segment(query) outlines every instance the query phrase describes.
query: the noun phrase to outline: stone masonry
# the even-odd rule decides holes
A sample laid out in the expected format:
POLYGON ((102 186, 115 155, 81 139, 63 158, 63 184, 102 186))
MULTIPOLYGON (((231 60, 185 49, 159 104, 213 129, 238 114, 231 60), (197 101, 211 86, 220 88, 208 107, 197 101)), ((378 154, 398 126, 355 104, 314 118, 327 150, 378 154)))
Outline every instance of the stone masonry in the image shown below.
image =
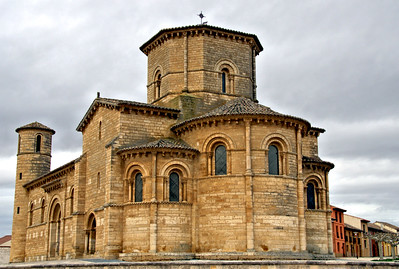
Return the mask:
POLYGON ((148 56, 147 103, 96 97, 76 129, 83 134, 82 154, 76 159, 50 172, 51 152, 51 138, 55 131, 37 121, 16 129, 19 136, 11 253, 10 262, 87 258, 119 259, 129 261, 145 260, 224 259, 310 259, 316 257, 333 258, 328 181, 328 173, 335 165, 319 159, 317 138, 324 130, 313 126, 306 120, 277 112, 257 102, 256 67, 255 58, 263 49, 257 36, 207 25, 196 25, 162 30, 139 48, 148 56))

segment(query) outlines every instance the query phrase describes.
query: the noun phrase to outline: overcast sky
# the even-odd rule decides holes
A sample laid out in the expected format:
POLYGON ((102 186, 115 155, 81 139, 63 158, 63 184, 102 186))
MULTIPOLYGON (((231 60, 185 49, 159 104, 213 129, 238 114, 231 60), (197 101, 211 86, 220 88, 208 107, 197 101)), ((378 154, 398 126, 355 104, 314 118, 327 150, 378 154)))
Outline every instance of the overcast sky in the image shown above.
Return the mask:
POLYGON ((197 14, 202 10, 209 25, 255 34, 265 49, 257 58, 258 101, 276 111, 304 118, 314 126, 326 129, 319 139, 319 155, 324 160, 332 162, 337 166, 330 172, 330 204, 346 209, 347 213, 373 221, 377 220, 399 225, 399 1, 391 0, 274 1, 263 0, 229 1, 157 1, 153 0, 77 1, 0 1, 0 88, 1 94, 0 127, 0 236, 11 233, 17 142, 16 128, 34 121, 38 121, 54 129, 52 169, 72 160, 81 154, 81 134, 75 130, 99 90, 106 97, 146 102, 146 57, 138 48, 161 29, 197 24, 201 22, 197 14))

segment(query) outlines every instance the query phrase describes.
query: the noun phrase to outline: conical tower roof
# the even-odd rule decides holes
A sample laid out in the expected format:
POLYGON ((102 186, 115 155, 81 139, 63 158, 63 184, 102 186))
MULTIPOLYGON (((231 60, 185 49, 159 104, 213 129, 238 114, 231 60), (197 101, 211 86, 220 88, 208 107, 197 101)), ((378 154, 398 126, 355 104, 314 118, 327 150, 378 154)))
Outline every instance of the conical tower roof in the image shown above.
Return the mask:
POLYGON ((16 129, 15 131, 18 132, 21 130, 30 129, 36 129, 48 131, 52 133, 53 134, 55 134, 55 131, 52 129, 36 121, 35 122, 22 126, 16 129))

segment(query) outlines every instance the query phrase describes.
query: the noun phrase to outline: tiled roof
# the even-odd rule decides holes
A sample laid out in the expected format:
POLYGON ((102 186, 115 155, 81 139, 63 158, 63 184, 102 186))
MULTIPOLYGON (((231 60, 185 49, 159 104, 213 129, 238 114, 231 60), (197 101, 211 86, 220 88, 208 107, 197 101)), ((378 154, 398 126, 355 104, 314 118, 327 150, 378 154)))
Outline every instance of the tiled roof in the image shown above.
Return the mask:
POLYGON ((180 112, 179 110, 165 107, 158 106, 150 104, 133 101, 123 100, 107 98, 98 97, 100 98, 97 98, 93 101, 95 102, 112 105, 114 106, 127 105, 141 107, 157 109, 167 110, 175 112, 180 112))
POLYGON ((198 25, 194 25, 179 27, 170 28, 162 29, 149 40, 143 44, 140 48, 140 50, 144 52, 147 46, 148 46, 158 38, 170 32, 176 32, 193 30, 197 30, 197 31, 202 29, 207 30, 214 32, 220 32, 229 34, 233 35, 237 35, 246 37, 251 38, 255 41, 257 48, 258 52, 256 53, 262 52, 263 48, 259 40, 256 35, 242 32, 223 28, 209 25, 205 24, 200 24, 198 25))
POLYGON ((140 108, 147 109, 162 111, 169 112, 175 114, 179 113, 181 111, 180 110, 148 104, 139 102, 123 100, 107 98, 105 98, 97 97, 93 102, 89 108, 76 129, 78 131, 82 131, 87 122, 89 121, 97 106, 99 106, 103 105, 117 108, 118 107, 124 106, 140 108))
POLYGON ((11 235, 7 235, 0 238, 0 246, 10 241, 11 241, 11 235))
POLYGON ((331 167, 332 168, 334 168, 334 164, 326 161, 324 161, 320 158, 317 156, 307 157, 309 156, 303 156, 302 160, 303 160, 304 163, 315 163, 327 165, 331 167))
POLYGON ((346 230, 347 229, 358 231, 362 231, 362 230, 355 227, 346 223, 344 225, 346 230))
POLYGON ((228 102, 225 104, 205 114, 179 123, 173 126, 172 129, 177 128, 189 122, 202 119, 220 116, 235 115, 257 115, 274 116, 284 118, 289 118, 301 121, 310 127, 310 123, 303 119, 292 116, 282 114, 274 111, 268 107, 257 103, 249 99, 244 97, 240 97, 228 102))
POLYGON ((380 223, 391 228, 396 230, 399 231, 399 227, 389 223, 380 221, 376 221, 376 223, 380 223))
POLYGON ((134 144, 132 145, 121 148, 118 152, 121 152, 129 150, 142 149, 156 149, 160 148, 171 149, 177 149, 193 151, 197 152, 198 150, 195 149, 183 141, 172 138, 163 138, 154 141, 134 144))
POLYGON ((369 223, 367 224, 368 226, 369 231, 371 229, 382 231, 383 231, 383 230, 380 226, 373 223, 369 223))
POLYGON ((27 129, 37 129, 44 130, 52 132, 52 134, 55 134, 55 131, 52 129, 36 121, 36 122, 31 123, 20 127, 16 129, 16 132, 19 132, 20 130, 27 129))
POLYGON ((347 210, 340 208, 330 204, 330 206, 334 209, 338 211, 346 212, 347 210))

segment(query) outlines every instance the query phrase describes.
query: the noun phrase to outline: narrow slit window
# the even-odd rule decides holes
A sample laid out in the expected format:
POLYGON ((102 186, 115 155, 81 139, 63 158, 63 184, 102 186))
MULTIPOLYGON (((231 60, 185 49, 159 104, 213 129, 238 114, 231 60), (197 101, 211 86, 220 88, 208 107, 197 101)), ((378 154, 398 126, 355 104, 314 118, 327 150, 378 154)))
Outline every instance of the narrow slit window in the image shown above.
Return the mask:
POLYGON ((45 213, 44 215, 45 207, 45 201, 43 198, 41 205, 41 215, 40 220, 41 218, 41 223, 45 222, 44 221, 44 219, 45 213))
POLYGON ((227 93, 227 92, 229 89, 229 70, 226 68, 224 68, 220 71, 222 71, 222 93, 227 93))
POLYGON ((100 120, 98 128, 98 137, 100 141, 102 137, 102 123, 100 120))

